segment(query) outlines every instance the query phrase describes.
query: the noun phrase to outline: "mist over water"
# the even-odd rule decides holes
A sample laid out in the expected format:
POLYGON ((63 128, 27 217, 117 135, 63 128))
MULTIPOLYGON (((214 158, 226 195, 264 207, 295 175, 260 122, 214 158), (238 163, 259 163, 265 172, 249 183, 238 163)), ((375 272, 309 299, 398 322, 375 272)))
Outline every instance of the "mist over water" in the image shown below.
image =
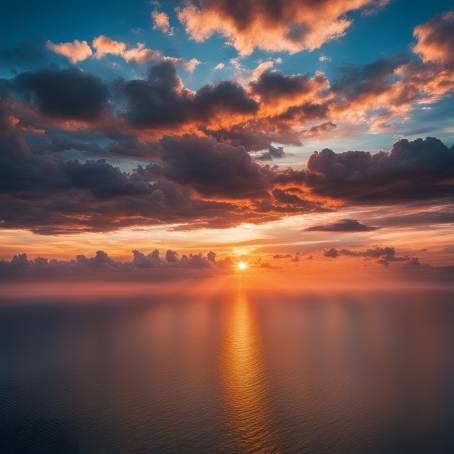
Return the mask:
POLYGON ((151 453, 247 453, 270 452, 297 453, 448 453, 454 451, 454 292, 445 290, 323 293, 311 292, 295 296, 241 290, 206 296, 180 296, 100 298, 58 302, 27 299, 3 301, 0 306, 0 453, 151 453))

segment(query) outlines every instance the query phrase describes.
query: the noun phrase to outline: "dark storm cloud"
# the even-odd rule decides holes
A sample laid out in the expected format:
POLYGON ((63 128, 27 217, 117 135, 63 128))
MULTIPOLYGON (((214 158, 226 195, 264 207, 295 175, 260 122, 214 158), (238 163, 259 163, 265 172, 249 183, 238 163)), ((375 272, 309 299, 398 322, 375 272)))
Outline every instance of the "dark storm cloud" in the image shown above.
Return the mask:
MULTIPOLYGON (((55 120, 85 120, 84 127, 108 135, 119 134, 144 136, 147 141, 158 140, 166 135, 205 134, 233 145, 242 145, 249 151, 263 151, 276 144, 299 145, 304 137, 328 135, 346 116, 358 116, 372 127, 389 127, 391 119, 408 111, 416 101, 422 101, 433 93, 439 97, 450 92, 449 78, 443 67, 408 61, 400 56, 377 61, 360 68, 347 68, 331 86, 325 75, 318 73, 311 77, 306 74, 287 75, 275 70, 265 72, 250 82, 241 85, 234 81, 226 81, 205 85, 195 91, 185 88, 176 71, 175 63, 167 60, 152 64, 146 79, 118 80, 111 84, 106 84, 94 76, 74 68, 62 70, 55 68, 24 72, 11 81, 3 81, 2 85, 15 87, 14 93, 22 104, 16 107, 15 115, 28 130, 48 131, 50 126, 64 128, 65 124, 55 124, 55 120), (36 104, 42 114, 56 118, 34 118, 27 109, 30 102, 36 104), (310 124, 309 129, 301 127, 310 124)), ((144 148, 118 147, 118 151, 131 156, 137 151, 140 156, 144 148)))
POLYGON ((234 127, 229 130, 207 131, 209 135, 215 138, 220 142, 224 142, 236 146, 244 146, 249 151, 260 151, 269 148, 273 140, 273 137, 263 131, 258 131, 242 127, 234 127))
POLYGON ((300 183, 306 185, 314 194, 343 200, 352 203, 389 203, 401 200, 418 200, 454 196, 454 147, 448 148, 439 139, 429 138, 412 141, 402 140, 395 143, 390 152, 381 152, 374 154, 362 151, 351 151, 340 153, 327 149, 312 154, 308 160, 307 169, 301 171, 289 169, 275 176, 275 183, 300 183))
POLYGON ((97 161, 88 161, 81 163, 78 161, 69 161, 59 164, 63 173, 67 178, 69 187, 88 190, 98 197, 114 197, 124 195, 146 194, 150 188, 143 183, 134 181, 126 174, 101 159, 97 161))
POLYGON ((342 68, 338 77, 332 84, 332 91, 340 95, 339 99, 341 102, 354 99, 359 98, 365 95, 369 96, 379 94, 389 89, 388 85, 389 79, 394 73, 397 68, 408 62, 408 59, 403 55, 398 55, 393 57, 380 59, 361 67, 348 67, 342 68))
POLYGON ((271 121, 255 121, 251 120, 244 124, 234 126, 230 129, 210 130, 204 130, 207 134, 217 139, 218 141, 227 143, 236 146, 244 146, 247 150, 252 152, 266 150, 273 146, 273 142, 288 145, 301 146, 302 144, 298 134, 295 134, 286 124, 274 119, 271 121))
POLYGON ((14 81, 14 87, 20 92, 31 97, 32 102, 36 103, 40 111, 45 115, 64 119, 85 120, 93 120, 99 116, 106 107, 109 96, 109 89, 99 78, 75 68, 65 69, 49 68, 40 70, 25 72, 17 76, 14 81))
MULTIPOLYGON (((165 138, 153 143, 142 143, 134 136, 116 132, 106 145, 96 141, 91 131, 76 136, 67 133, 60 142, 50 133, 31 140, 29 135, 23 133, 23 124, 14 120, 14 100, 3 94, 0 104, 0 177, 1 224, 5 228, 25 228, 42 234, 84 231, 110 231, 133 225, 182 224, 179 228, 226 227, 245 222, 263 223, 291 214, 328 210, 333 198, 347 204, 393 203, 448 198, 454 194, 454 151, 436 139, 396 142, 391 151, 372 154, 361 150, 342 153, 326 150, 312 154, 305 169, 284 169, 261 164, 252 158, 246 147, 218 141, 211 137, 182 136, 165 138), (74 149, 83 151, 84 143, 88 145, 84 153, 108 156, 118 155, 147 157, 152 163, 126 173, 106 161, 98 159, 82 161, 65 159, 61 152, 74 149)), ((361 231, 362 227, 351 222, 333 227, 339 231, 361 231)), ((273 147, 268 150, 272 158, 282 157, 283 150, 273 147)), ((179 82, 171 77, 158 82, 171 87, 179 82)))
POLYGON ((212 116, 225 113, 232 114, 252 114, 257 111, 257 103, 249 97, 241 86, 233 82, 225 81, 212 85, 202 86, 195 94, 184 88, 177 75, 175 65, 168 60, 151 66, 147 80, 140 80, 122 81, 117 84, 118 91, 126 98, 127 104, 126 117, 133 126, 141 128, 166 127, 183 123, 197 121, 208 122, 212 116))
POLYGON ((308 231, 337 232, 343 233, 356 232, 365 232, 375 230, 378 228, 365 225, 356 220, 352 219, 343 219, 331 224, 313 226, 304 230, 308 231))
POLYGON ((151 67, 146 80, 132 80, 119 82, 118 87, 120 93, 124 95, 127 101, 127 106, 126 117, 131 124, 137 127, 156 127, 164 125, 171 125, 183 122, 188 119, 191 102, 191 98, 190 93, 182 88, 181 83, 177 75, 175 66, 170 62, 161 62, 151 67))
POLYGON ((113 259, 104 251, 97 251, 95 256, 91 257, 79 255, 72 260, 51 260, 41 257, 31 260, 25 253, 16 255, 10 260, 0 260, 0 280, 38 280, 81 279, 136 280, 173 280, 189 278, 201 278, 227 272, 231 269, 231 262, 229 258, 216 261, 216 254, 210 251, 207 255, 199 254, 179 255, 176 251, 168 250, 162 258, 158 249, 146 254, 134 249, 131 261, 121 261, 113 259))
POLYGON ((231 198, 266 197, 270 182, 271 169, 256 164, 243 147, 235 147, 228 144, 218 143, 214 139, 191 137, 165 138, 159 143, 159 153, 163 166, 160 170, 166 178, 179 184, 191 186, 203 195, 219 196, 231 198))
POLYGON ((34 152, 22 136, 7 121, 7 117, 1 110, 4 103, 0 103, 0 177, 0 220, 3 228, 24 228, 43 234, 90 230, 95 231, 113 230, 130 225, 141 225, 178 222, 189 222, 193 219, 206 222, 214 221, 219 226, 237 222, 246 214, 236 207, 224 202, 198 200, 192 197, 192 190, 164 178, 156 178, 152 181, 141 179, 139 170, 128 175, 102 160, 81 162, 77 161, 63 161, 54 153, 34 152))
MULTIPOLYGON (((454 83, 451 76, 453 48, 452 31, 453 12, 439 15, 414 29, 413 56, 397 55, 360 66, 345 66, 331 83, 324 73, 287 75, 273 69, 234 81, 225 81, 204 85, 195 91, 185 88, 177 73, 175 59, 153 59, 146 79, 118 80, 113 83, 105 83, 87 72, 74 69, 50 68, 26 72, 0 84, 13 86, 17 104, 13 114, 23 129, 36 135, 46 133, 52 128, 65 129, 76 125, 61 120, 84 120, 82 127, 110 137, 114 134, 136 135, 141 142, 158 140, 167 135, 206 134, 236 146, 242 145, 249 151, 264 151, 275 145, 300 145, 304 137, 327 136, 337 126, 340 134, 351 125, 361 124, 375 131, 393 128, 400 119, 406 119, 416 105, 433 103, 452 93, 454 83), (34 103, 45 117, 29 107, 34 103)), ((260 47, 266 38, 271 39, 269 45, 277 45, 279 38, 268 36, 271 32, 281 35, 283 49, 301 50, 310 42, 319 41, 322 32, 333 33, 330 27, 335 23, 337 32, 342 33, 342 27, 348 25, 340 11, 350 12, 351 0, 341 0, 273 2, 250 0, 245 17, 236 15, 245 8, 236 3, 207 1, 183 8, 187 13, 183 22, 186 26, 198 16, 191 33, 203 33, 204 23, 208 34, 215 31, 214 22, 219 21, 220 33, 226 33, 241 47, 260 47), (261 33, 265 23, 268 35, 261 33), (246 42, 235 41, 243 36, 246 42)), ((33 59, 36 52, 31 44, 22 44, 4 54, 5 58, 33 59)), ((117 152, 132 156, 136 153, 142 156, 143 148, 118 147, 117 152)), ((361 0, 353 9, 384 3, 361 0)))
POLYGON ((203 86, 196 92, 193 109, 196 117, 206 117, 215 114, 218 109, 222 111, 241 114, 252 114, 256 112, 258 108, 258 104, 253 99, 249 98, 242 86, 230 81, 223 81, 216 84, 203 86))
POLYGON ((324 119, 328 115, 329 111, 329 105, 326 103, 306 102, 302 104, 293 105, 287 109, 282 113, 275 116, 274 119, 275 121, 287 123, 291 126, 295 124, 300 124, 312 120, 324 119))
POLYGON ((289 97, 302 94, 311 90, 310 79, 307 75, 297 75, 287 76, 276 70, 270 70, 263 73, 258 80, 252 82, 250 86, 254 94, 259 95, 264 100, 269 101, 275 98, 289 97))

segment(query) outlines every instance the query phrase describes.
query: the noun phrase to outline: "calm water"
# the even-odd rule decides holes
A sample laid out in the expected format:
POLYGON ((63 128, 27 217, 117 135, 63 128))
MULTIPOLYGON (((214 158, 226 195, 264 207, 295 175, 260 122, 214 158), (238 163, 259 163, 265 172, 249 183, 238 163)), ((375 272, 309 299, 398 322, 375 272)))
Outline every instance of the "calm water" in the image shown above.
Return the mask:
POLYGON ((27 301, 0 303, 0 453, 223 453, 258 452, 363 454, 454 453, 454 300, 452 292, 387 293, 319 295, 310 293, 291 297, 240 293, 215 297, 152 298, 54 303, 27 301))

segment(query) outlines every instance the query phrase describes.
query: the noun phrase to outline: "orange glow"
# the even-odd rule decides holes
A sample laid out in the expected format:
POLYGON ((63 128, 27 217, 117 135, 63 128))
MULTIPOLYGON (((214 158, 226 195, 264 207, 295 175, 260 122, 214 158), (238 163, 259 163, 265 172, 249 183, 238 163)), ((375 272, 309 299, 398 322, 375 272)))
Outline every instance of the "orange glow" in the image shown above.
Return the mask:
POLYGON ((238 269, 242 271, 247 269, 248 267, 247 263, 242 261, 238 263, 238 269))
POLYGON ((249 301, 245 293, 240 289, 226 314, 226 329, 223 350, 220 360, 220 367, 224 402, 229 425, 233 430, 236 446, 245 452, 259 452, 262 446, 274 446, 271 423, 267 406, 266 395, 267 391, 264 381, 263 352, 257 324, 249 301))

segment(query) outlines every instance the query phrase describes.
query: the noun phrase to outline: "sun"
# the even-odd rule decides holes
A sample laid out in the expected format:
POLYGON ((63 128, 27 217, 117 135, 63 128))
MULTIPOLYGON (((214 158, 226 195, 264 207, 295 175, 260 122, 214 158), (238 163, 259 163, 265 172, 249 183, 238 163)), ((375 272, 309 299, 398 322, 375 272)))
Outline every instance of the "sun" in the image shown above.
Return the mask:
POLYGON ((238 266, 238 269, 242 271, 247 269, 248 267, 247 263, 242 261, 240 262, 239 262, 237 266, 238 266))

